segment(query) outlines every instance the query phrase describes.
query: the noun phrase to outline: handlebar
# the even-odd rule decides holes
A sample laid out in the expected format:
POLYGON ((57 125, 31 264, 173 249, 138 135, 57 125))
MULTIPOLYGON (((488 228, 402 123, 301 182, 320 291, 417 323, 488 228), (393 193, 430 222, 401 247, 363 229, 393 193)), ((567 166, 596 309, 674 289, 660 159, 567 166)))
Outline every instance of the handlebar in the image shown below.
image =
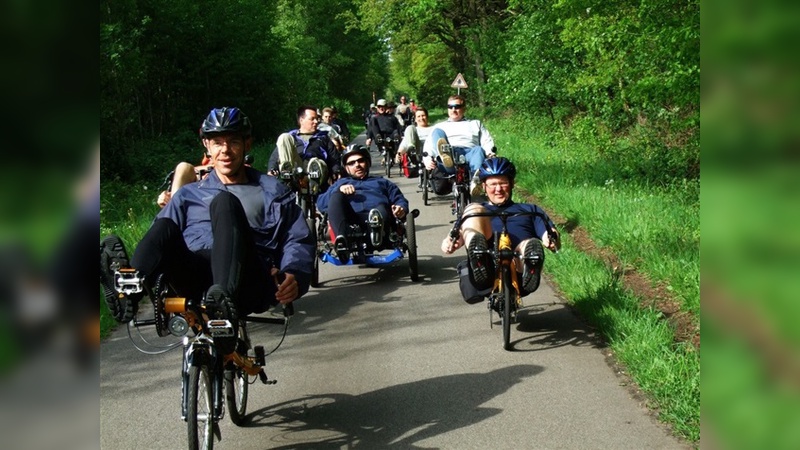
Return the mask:
POLYGON ((473 212, 463 215, 455 221, 454 225, 449 234, 452 241, 454 241, 460 236, 460 227, 466 219, 477 217, 500 217, 503 224, 503 231, 505 232, 508 218, 513 217, 525 216, 532 217, 537 217, 541 218, 545 225, 547 234, 551 242, 556 242, 558 238, 558 234, 548 218, 543 212, 533 211, 526 211, 511 213, 503 211, 498 212, 484 211, 482 212, 473 212))

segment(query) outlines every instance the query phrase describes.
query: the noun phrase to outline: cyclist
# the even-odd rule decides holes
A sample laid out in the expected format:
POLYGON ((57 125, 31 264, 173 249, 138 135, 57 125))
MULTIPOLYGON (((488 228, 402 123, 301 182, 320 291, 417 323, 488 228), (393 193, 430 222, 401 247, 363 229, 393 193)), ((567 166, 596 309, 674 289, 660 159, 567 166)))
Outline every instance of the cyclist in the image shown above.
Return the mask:
POLYGON ((374 139, 378 137, 385 138, 387 137, 398 138, 402 135, 401 126, 398 120, 390 111, 388 102, 384 99, 379 99, 376 104, 377 114, 372 117, 370 124, 366 141, 366 146, 369 148, 374 139))
POLYGON ((366 222, 370 223, 370 242, 374 249, 383 249, 384 239, 393 220, 383 220, 392 216, 402 219, 409 212, 409 203, 397 186, 385 178, 368 176, 371 163, 369 150, 365 145, 351 144, 344 153, 342 159, 348 176, 343 177, 334 183, 329 190, 319 196, 317 203, 318 210, 328 213, 329 222, 336 237, 334 245, 338 257, 343 263, 349 259, 346 231, 351 224, 356 225, 366 222))
MULTIPOLYGON (((552 222, 543 210, 537 205, 513 202, 512 196, 516 172, 515 165, 505 157, 484 160, 477 174, 489 200, 483 203, 472 203, 466 208, 464 215, 479 212, 536 212, 544 214, 547 218, 548 224, 539 216, 520 216, 507 218, 507 227, 512 245, 519 254, 523 256, 524 261, 518 261, 517 267, 522 270, 521 295, 526 295, 535 291, 539 286, 541 271, 544 261, 543 246, 554 252, 560 248, 560 240, 556 231, 552 240, 547 232, 547 225, 554 229, 552 222)), ((461 224, 459 237, 454 240, 447 236, 442 243, 442 252, 449 254, 466 245, 468 260, 469 278, 475 290, 484 292, 492 287, 494 269, 492 260, 485 253, 478 255, 475 251, 487 251, 494 232, 502 229, 501 219, 497 217, 473 217, 467 219, 461 224)), ((483 299, 483 295, 470 298, 465 297, 466 301, 473 303, 483 299)))
POLYGON ((201 299, 205 291, 205 303, 214 318, 229 318, 236 328, 236 316, 266 311, 271 305, 290 303, 308 291, 315 252, 315 244, 293 193, 278 180, 244 165, 245 155, 252 146, 251 122, 239 108, 225 107, 211 110, 201 129, 203 145, 208 150, 214 169, 204 180, 183 186, 159 213, 129 261, 122 239, 113 235, 106 237, 100 245, 100 277, 109 309, 117 321, 128 322, 135 316, 143 291, 127 295, 117 291, 114 282, 114 267, 130 267, 137 270, 144 283, 151 287, 159 274, 163 274, 179 296, 201 299))
MULTIPOLYGON (((415 125, 410 125, 405 129, 404 136, 398 148, 397 162, 399 163, 402 155, 408 151, 421 150, 425 141, 429 137, 432 127, 429 126, 428 119, 428 113, 426 109, 422 107, 418 107, 414 113, 415 125)), ((422 188, 422 172, 420 174, 418 187, 422 188)))
POLYGON ((471 195, 480 195, 480 186, 477 173, 485 159, 495 157, 495 144, 491 135, 480 120, 465 118, 466 104, 465 98, 460 95, 454 95, 449 97, 447 104, 448 112, 448 120, 435 124, 424 147, 429 156, 425 157, 423 161, 425 166, 432 171, 436 166, 435 159, 438 155, 441 161, 440 169, 448 173, 455 173, 453 156, 458 155, 464 155, 470 167, 470 173, 474 174, 470 187, 471 195))
POLYGON ((276 147, 269 160, 267 167, 269 175, 277 176, 280 170, 284 170, 287 165, 292 169, 302 166, 309 174, 316 174, 312 179, 312 191, 317 185, 320 191, 324 191, 329 184, 328 173, 332 178, 336 178, 341 170, 336 143, 331 139, 327 132, 318 130, 320 119, 315 106, 305 105, 297 108, 297 119, 299 128, 278 136, 276 147))

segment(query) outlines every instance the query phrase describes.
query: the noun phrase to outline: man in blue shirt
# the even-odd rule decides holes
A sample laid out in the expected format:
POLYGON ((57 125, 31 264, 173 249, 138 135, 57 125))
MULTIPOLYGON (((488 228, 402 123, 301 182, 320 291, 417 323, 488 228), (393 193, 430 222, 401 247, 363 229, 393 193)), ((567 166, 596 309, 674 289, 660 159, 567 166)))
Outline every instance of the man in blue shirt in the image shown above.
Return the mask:
MULTIPOLYGON (((464 216, 478 212, 537 212, 543 214, 546 219, 538 216, 520 216, 507 218, 507 229, 511 239, 511 245, 523 258, 516 266, 522 270, 521 294, 526 295, 535 291, 539 286, 541 271, 544 261, 543 247, 555 252, 560 248, 560 239, 551 221, 543 209, 534 204, 516 203, 512 200, 513 188, 516 172, 515 166, 506 158, 500 157, 485 160, 478 171, 478 176, 489 201, 481 204, 472 202, 464 211, 464 216), (548 233, 548 229, 553 230, 552 234, 548 233)), ((502 231, 502 220, 498 217, 482 217, 467 218, 461 225, 459 235, 455 240, 448 236, 442 241, 442 251, 447 254, 453 253, 456 249, 466 246, 470 278, 476 291, 485 291, 492 286, 494 270, 491 259, 483 253, 487 250, 494 231, 502 231)), ((483 296, 464 299, 470 302, 481 301, 483 296)))
POLYGON ((374 249, 383 249, 384 238, 394 220, 388 219, 392 216, 401 219, 409 212, 409 204, 398 187, 390 181, 381 177, 369 177, 371 162, 368 146, 353 144, 343 153, 342 160, 347 176, 340 178, 324 193, 317 200, 317 206, 320 211, 328 213, 329 222, 336 237, 335 246, 338 258, 344 262, 350 258, 347 252, 349 248, 346 236, 348 227, 355 225, 359 226, 367 221, 370 225, 370 243, 374 249))
POLYGON ((237 108, 219 108, 211 111, 201 127, 202 141, 209 153, 214 170, 203 180, 183 186, 159 213, 129 261, 122 240, 116 236, 108 236, 101 244, 101 277, 107 305, 117 321, 126 322, 133 318, 144 292, 124 293, 118 292, 114 282, 114 269, 130 267, 137 270, 144 283, 150 286, 161 273, 180 296, 204 300, 206 307, 214 317, 231 319, 235 324, 236 316, 262 312, 277 303, 288 304, 308 291, 315 252, 315 243, 293 194, 275 178, 245 166, 245 156, 252 144, 250 120, 237 108))

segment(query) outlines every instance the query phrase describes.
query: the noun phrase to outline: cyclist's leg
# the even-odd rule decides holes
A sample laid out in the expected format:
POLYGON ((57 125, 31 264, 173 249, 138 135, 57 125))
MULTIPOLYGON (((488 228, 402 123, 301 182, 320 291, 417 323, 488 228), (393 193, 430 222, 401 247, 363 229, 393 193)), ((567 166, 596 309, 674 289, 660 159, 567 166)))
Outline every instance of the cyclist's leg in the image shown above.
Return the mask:
POLYGON ((298 152, 294 136, 288 133, 282 133, 277 140, 277 148, 279 160, 279 166, 280 170, 284 167, 284 163, 291 163, 292 168, 302 167, 302 160, 298 152))
POLYGON ((176 166, 171 189, 170 192, 173 196, 183 185, 197 181, 197 175, 194 166, 186 162, 181 162, 176 166))
MULTIPOLYGON (((482 234, 488 241, 492 236, 491 221, 489 217, 468 217, 461 225, 461 234, 467 247, 476 234, 482 234)), ((471 203, 466 208, 463 214, 465 215, 487 211, 480 203, 471 203)))
POLYGON ((345 235, 349 224, 359 223, 363 220, 353 209, 347 196, 338 190, 331 193, 328 206, 328 220, 335 235, 345 235))
POLYGON ((175 289, 183 296, 199 298, 210 284, 212 279, 212 275, 208 255, 192 252, 187 246, 180 229, 175 222, 167 218, 161 218, 155 220, 138 245, 131 259, 131 267, 136 268, 146 281, 158 274, 164 274, 175 289))

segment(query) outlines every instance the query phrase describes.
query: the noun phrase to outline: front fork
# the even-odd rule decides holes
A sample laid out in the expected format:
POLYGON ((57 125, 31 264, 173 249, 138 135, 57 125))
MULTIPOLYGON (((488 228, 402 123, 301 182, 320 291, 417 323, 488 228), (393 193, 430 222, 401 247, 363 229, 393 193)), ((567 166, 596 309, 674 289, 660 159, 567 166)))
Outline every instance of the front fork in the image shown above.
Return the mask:
POLYGON ((187 337, 184 337, 184 348, 182 366, 182 403, 181 418, 185 421, 187 417, 189 393, 189 371, 192 366, 204 366, 208 367, 210 381, 212 385, 213 413, 213 420, 215 423, 222 419, 224 414, 223 401, 223 377, 219 376, 222 372, 221 367, 222 362, 218 355, 215 347, 209 338, 203 337, 191 340, 187 337))

